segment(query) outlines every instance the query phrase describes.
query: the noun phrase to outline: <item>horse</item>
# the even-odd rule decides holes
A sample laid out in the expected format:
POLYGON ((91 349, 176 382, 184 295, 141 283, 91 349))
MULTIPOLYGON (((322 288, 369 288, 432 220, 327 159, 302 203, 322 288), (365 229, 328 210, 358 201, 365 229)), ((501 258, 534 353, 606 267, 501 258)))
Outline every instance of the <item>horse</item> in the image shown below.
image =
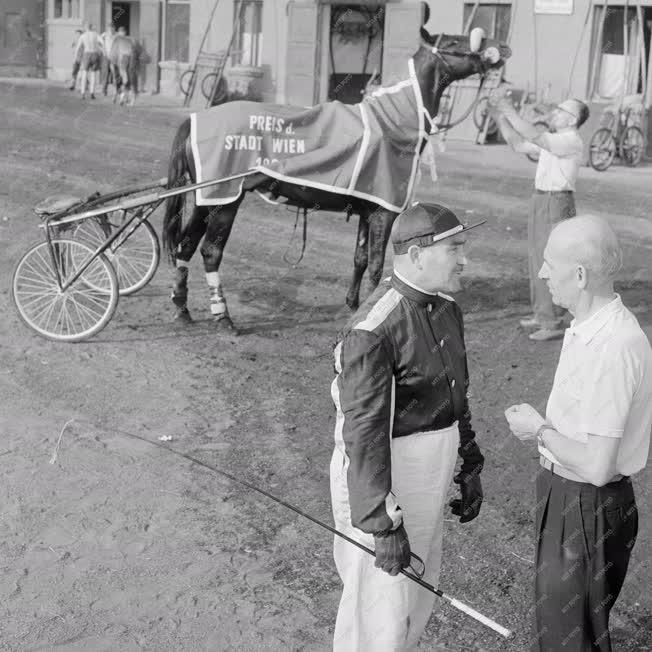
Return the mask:
POLYGON ((115 84, 114 104, 119 99, 119 104, 123 105, 126 100, 132 106, 135 102, 137 91, 137 77, 139 48, 135 40, 127 36, 121 27, 114 39, 109 56, 109 63, 115 84))
MULTIPOLYGON (((172 298, 175 308, 174 320, 192 322, 187 306, 189 261, 203 237, 201 250, 210 297, 210 308, 217 330, 237 331, 231 319, 221 284, 218 269, 238 210, 245 194, 250 191, 271 192, 272 196, 285 198, 288 204, 298 207, 357 214, 359 218, 352 279, 345 301, 351 311, 359 306, 361 281, 367 269, 370 292, 380 283, 386 250, 392 225, 398 213, 362 198, 280 180, 260 171, 254 171, 242 181, 240 194, 229 203, 217 206, 195 205, 187 222, 183 224, 184 195, 167 198, 163 223, 163 245, 174 268, 172 298)), ((484 79, 489 70, 499 68, 512 53, 507 46, 487 37, 481 28, 476 28, 468 35, 432 35, 421 26, 421 41, 412 59, 414 73, 426 115, 432 122, 437 115, 443 91, 454 81, 478 74, 484 79)), ((196 183, 196 165, 191 144, 191 119, 187 118, 179 127, 174 138, 168 172, 168 188, 183 186, 187 178, 196 183)), ((416 153, 422 152, 427 143, 427 133, 424 129, 422 141, 416 153)), ((205 111, 218 111, 227 105, 222 105, 205 111)), ((218 114, 213 113, 211 119, 218 120, 218 114)))

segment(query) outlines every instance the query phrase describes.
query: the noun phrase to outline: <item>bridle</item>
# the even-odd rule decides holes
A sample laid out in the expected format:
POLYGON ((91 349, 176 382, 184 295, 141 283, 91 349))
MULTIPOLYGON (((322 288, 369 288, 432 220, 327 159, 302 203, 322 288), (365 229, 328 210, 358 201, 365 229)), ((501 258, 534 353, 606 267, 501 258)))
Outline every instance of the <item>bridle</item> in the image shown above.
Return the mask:
MULTIPOLYGON (((435 126, 434 120, 424 108, 426 118, 430 123, 430 134, 443 132, 449 130, 462 122, 471 114, 479 99, 491 65, 494 65, 497 61, 489 61, 483 54, 487 51, 481 52, 475 52, 468 49, 442 48, 438 47, 441 40, 444 35, 440 33, 435 44, 429 48, 429 52, 437 58, 447 72, 452 72, 451 66, 443 55, 448 57, 469 58, 473 58, 479 61, 481 70, 480 74, 480 81, 476 95, 465 112, 456 120, 443 126, 435 126)), ((500 51, 494 47, 498 56, 498 60, 500 59, 500 51)))

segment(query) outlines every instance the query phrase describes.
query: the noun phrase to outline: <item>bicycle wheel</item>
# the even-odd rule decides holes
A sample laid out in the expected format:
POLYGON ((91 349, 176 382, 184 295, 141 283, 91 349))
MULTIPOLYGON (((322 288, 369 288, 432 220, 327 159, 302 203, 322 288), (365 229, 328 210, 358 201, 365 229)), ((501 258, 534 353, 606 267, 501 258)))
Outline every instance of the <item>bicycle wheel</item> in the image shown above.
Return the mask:
MULTIPOLYGON (((114 268, 117 276, 120 296, 127 296, 138 291, 147 285, 156 273, 160 259, 160 246, 156 231, 146 219, 125 241, 123 233, 104 253, 114 268)), ((112 213, 106 217, 88 219, 79 223, 75 230, 73 238, 95 250, 120 226, 116 224, 112 213)), ((107 291, 108 288, 92 285, 84 273, 83 279, 89 286, 99 291, 107 291)))
POLYGON ((485 97, 478 101, 473 112, 473 120, 476 127, 480 132, 484 127, 486 118, 490 121, 487 127, 487 136, 492 136, 498 132, 498 124, 491 118, 487 118, 488 112, 488 98, 485 97))
POLYGON ((194 69, 189 69, 184 72, 181 76, 179 81, 180 89, 184 96, 188 96, 192 82, 192 78, 194 74, 194 69))
POLYGON ((84 244, 70 239, 55 239, 51 241, 54 253, 54 263, 51 257, 47 242, 39 243, 28 250, 17 264, 12 277, 12 298, 21 319, 27 326, 43 337, 54 341, 75 342, 84 340, 101 331, 112 318, 118 302, 118 282, 113 267, 104 255, 93 257, 93 250, 84 244), (64 290, 60 289, 57 279, 57 270, 63 284, 75 275, 80 260, 85 261, 92 260, 84 275, 64 290), (99 291, 88 285, 87 278, 95 285, 106 289, 99 291))
POLYGON ((643 133, 640 128, 633 126, 629 126, 624 132, 621 137, 619 145, 619 152, 621 158, 627 166, 637 166, 641 161, 643 156, 645 145, 645 141, 643 133))
POLYGON ((589 161, 592 167, 598 171, 604 171, 610 166, 614 159, 616 152, 616 143, 612 135, 611 130, 604 128, 599 128, 593 135, 590 142, 589 151, 589 161))
MULTIPOLYGON (((213 106, 223 103, 227 97, 227 84, 224 77, 220 76, 214 91, 213 98, 211 102, 213 106)), ((211 91, 213 90, 213 86, 218 75, 217 73, 208 73, 203 79, 201 83, 201 90, 206 100, 211 100, 211 91)))
MULTIPOLYGON (((533 123, 533 126, 537 128, 537 130, 541 133, 545 132, 549 130, 549 125, 544 121, 538 121, 533 123)), ((533 162, 538 162, 539 157, 539 153, 528 153, 526 155, 529 160, 533 162)))

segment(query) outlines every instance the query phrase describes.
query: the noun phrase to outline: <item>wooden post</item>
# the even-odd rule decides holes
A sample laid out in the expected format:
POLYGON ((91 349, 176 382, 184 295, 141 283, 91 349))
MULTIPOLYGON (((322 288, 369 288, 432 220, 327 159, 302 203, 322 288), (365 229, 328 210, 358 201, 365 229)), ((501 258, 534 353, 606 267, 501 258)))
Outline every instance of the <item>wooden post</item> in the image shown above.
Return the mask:
POLYGON ((597 74, 602 51, 602 41, 604 28, 604 24, 606 19, 606 14, 608 10, 608 0, 605 0, 602 10, 601 18, 596 39, 594 46, 594 53, 593 64, 591 74, 590 86, 587 93, 588 99, 591 100, 596 92, 596 86, 597 74))

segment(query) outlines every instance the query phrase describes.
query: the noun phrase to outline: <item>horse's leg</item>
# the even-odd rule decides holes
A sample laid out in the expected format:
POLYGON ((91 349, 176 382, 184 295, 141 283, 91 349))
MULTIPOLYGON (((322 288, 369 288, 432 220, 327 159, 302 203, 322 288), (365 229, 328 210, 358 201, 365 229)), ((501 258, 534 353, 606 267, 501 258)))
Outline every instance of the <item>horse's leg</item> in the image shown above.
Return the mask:
POLYGON ((114 92, 113 103, 116 103, 120 92, 121 86, 121 80, 119 70, 117 64, 110 64, 113 72, 114 86, 114 92))
POLYGON ((389 240, 393 223, 398 214, 382 208, 377 208, 369 217, 369 234, 368 245, 369 249, 368 276, 368 283, 370 292, 374 291, 380 282, 383 271, 387 245, 389 240))
POLYGON ((126 92, 128 88, 128 77, 127 70, 125 64, 121 60, 120 65, 120 71, 122 90, 120 96, 119 104, 124 106, 125 100, 126 92))
POLYGON ((355 310, 359 305, 359 300, 361 281, 368 264, 368 239, 369 231, 368 210, 361 210, 359 217, 358 231, 354 256, 354 269, 351 284, 346 296, 346 304, 351 310, 355 310))
POLYGON ((191 318, 187 305, 188 288, 187 284, 189 263, 200 242, 206 231, 209 207, 195 206, 188 222, 181 231, 179 243, 174 253, 175 265, 173 275, 173 281, 172 300, 176 307, 174 319, 184 322, 190 322, 191 318))
POLYGON ((236 332, 228 311, 227 304, 222 289, 218 271, 226 244, 235 218, 243 196, 229 204, 211 207, 205 237, 200 250, 203 257, 207 283, 209 287, 210 297, 210 310, 219 328, 236 332))

